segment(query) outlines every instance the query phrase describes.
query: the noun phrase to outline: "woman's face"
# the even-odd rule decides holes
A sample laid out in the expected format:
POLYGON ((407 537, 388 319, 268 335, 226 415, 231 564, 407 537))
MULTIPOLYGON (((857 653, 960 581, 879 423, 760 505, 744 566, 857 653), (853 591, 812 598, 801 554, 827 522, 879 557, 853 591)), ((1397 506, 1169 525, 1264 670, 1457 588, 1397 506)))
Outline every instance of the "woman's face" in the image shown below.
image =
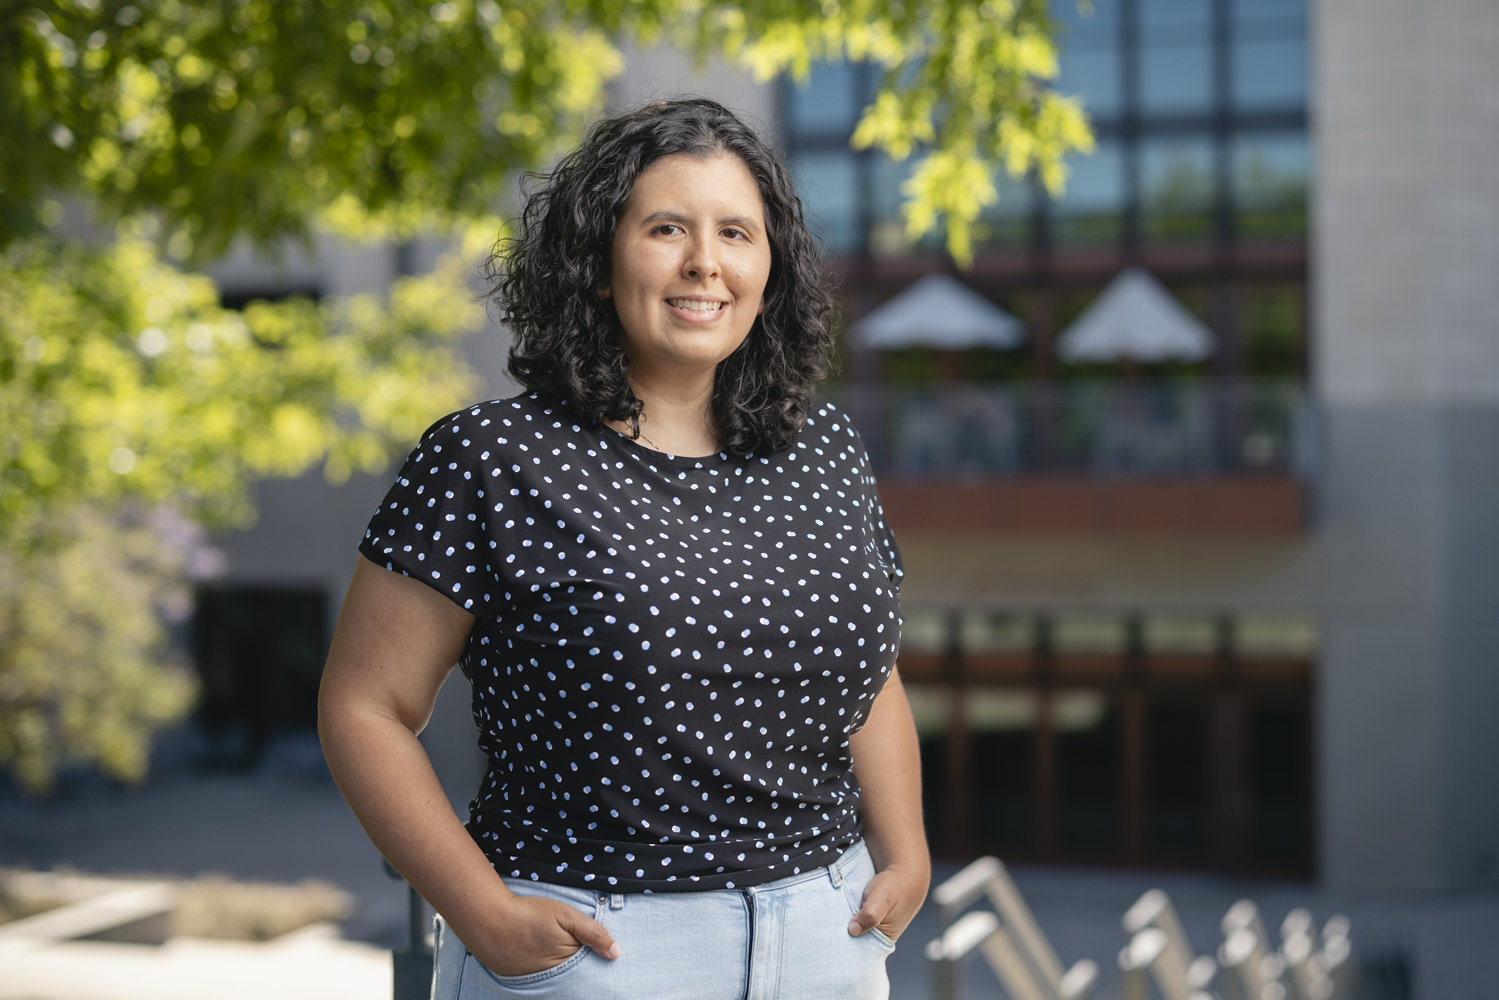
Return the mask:
POLYGON ((637 177, 612 241, 610 278, 599 294, 613 300, 625 336, 633 380, 707 376, 744 341, 763 306, 763 295, 771 268, 771 250, 759 189, 745 164, 734 154, 718 153, 704 157, 678 153, 654 161, 637 177))

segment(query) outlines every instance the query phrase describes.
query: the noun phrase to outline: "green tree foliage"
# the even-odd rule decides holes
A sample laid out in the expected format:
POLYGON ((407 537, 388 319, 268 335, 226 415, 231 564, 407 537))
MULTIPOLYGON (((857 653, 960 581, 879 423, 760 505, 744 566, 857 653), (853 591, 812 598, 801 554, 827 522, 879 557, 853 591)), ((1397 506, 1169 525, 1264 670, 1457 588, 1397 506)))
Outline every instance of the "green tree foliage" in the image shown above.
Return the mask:
POLYGON ((243 524, 250 518, 249 486, 259 477, 297 474, 320 462, 332 478, 381 467, 432 419, 434 405, 456 404, 475 387, 458 351, 459 338, 476 324, 478 307, 465 293, 456 255, 435 272, 398 280, 386 295, 252 304, 242 311, 223 309, 212 282, 166 264, 150 240, 124 226, 116 240, 98 247, 62 240, 20 239, 0 254, 0 421, 8 431, 0 443, 0 755, 31 788, 45 788, 60 759, 97 760, 111 775, 136 779, 144 773, 149 731, 186 710, 190 687, 180 666, 165 661, 161 615, 181 614, 183 578, 198 544, 179 529, 183 518, 206 525, 243 524))
POLYGON ((57 192, 84 192, 112 218, 151 209, 163 217, 174 256, 212 257, 239 236, 264 244, 332 223, 341 231, 426 231, 436 222, 486 216, 507 180, 573 141, 580 123, 600 107, 606 83, 623 65, 612 40, 669 38, 705 56, 722 52, 768 78, 785 71, 803 77, 816 59, 848 57, 884 66, 885 81, 859 123, 853 142, 919 159, 907 192, 910 227, 918 236, 945 220, 953 256, 967 259, 969 225, 996 196, 992 175, 1036 170, 1054 188, 1063 182, 1062 155, 1092 142, 1078 104, 1044 86, 1057 70, 1045 0, 505 0, 62 0, 0 7, 0 131, 12 141, 0 165, 0 241, 45 228, 60 213, 57 192))
POLYGON ((805 75, 814 59, 851 57, 883 65, 886 80, 861 119, 853 142, 916 158, 906 209, 913 236, 943 224, 953 256, 967 260, 970 225, 993 199, 998 168, 1060 184, 1062 155, 1091 142, 1078 105, 1046 89, 1056 62, 1043 0, 504 0, 66 0, 0 3, 0 444, 0 763, 40 790, 65 760, 94 762, 123 779, 142 775, 151 731, 190 704, 188 676, 165 660, 162 616, 180 612, 196 543, 179 526, 245 524, 253 480, 322 468, 332 479, 381 467, 435 415, 474 390, 457 345, 480 318, 465 282, 518 172, 544 166, 603 104, 608 81, 624 67, 617 43, 667 41, 750 65, 759 76, 805 75), (401 278, 382 295, 260 303, 230 311, 196 269, 242 241, 270 254, 320 234, 359 240, 450 239, 456 250, 430 273, 401 278))

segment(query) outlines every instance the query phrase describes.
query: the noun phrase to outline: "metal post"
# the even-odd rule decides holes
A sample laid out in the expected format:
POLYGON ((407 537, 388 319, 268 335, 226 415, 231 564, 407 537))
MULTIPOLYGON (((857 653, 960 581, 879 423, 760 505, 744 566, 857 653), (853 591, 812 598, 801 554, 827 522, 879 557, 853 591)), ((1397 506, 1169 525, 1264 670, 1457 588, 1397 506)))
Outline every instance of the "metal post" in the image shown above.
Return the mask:
MULTIPOLYGON (((406 947, 393 950, 393 1000, 423 1000, 430 995, 434 956, 428 941, 426 930, 427 916, 425 902, 415 889, 408 885, 409 900, 408 913, 408 939, 406 947)), ((403 878, 387 861, 383 861, 386 874, 397 879, 403 878)))

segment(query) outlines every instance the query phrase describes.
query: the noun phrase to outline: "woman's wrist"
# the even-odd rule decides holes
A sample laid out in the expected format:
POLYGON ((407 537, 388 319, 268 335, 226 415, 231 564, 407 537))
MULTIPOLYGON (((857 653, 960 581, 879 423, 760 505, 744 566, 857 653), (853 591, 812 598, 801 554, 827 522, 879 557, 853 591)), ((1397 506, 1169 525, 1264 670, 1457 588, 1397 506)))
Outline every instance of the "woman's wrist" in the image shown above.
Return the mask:
POLYGON ((465 933, 473 937, 503 929, 519 898, 507 888, 497 874, 490 878, 478 879, 466 886, 464 891, 447 901, 445 906, 440 907, 434 904, 445 920, 466 943, 471 943, 465 933))

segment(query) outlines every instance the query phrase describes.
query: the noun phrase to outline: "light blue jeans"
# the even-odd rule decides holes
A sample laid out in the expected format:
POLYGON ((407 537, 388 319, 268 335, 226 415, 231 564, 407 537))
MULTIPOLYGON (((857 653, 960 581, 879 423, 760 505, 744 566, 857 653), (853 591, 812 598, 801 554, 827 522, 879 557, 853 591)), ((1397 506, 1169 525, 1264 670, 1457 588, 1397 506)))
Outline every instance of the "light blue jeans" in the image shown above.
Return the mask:
POLYGON ((508 878, 504 881, 516 894, 547 896, 573 906, 604 925, 621 949, 619 958, 607 961, 585 947, 556 967, 519 977, 498 977, 477 961, 439 917, 431 1000, 493 1000, 498 997, 537 1000, 887 1000, 890 988, 884 964, 895 943, 876 929, 855 938, 846 929, 875 870, 862 841, 829 866, 754 887, 677 893, 608 893, 508 878))

